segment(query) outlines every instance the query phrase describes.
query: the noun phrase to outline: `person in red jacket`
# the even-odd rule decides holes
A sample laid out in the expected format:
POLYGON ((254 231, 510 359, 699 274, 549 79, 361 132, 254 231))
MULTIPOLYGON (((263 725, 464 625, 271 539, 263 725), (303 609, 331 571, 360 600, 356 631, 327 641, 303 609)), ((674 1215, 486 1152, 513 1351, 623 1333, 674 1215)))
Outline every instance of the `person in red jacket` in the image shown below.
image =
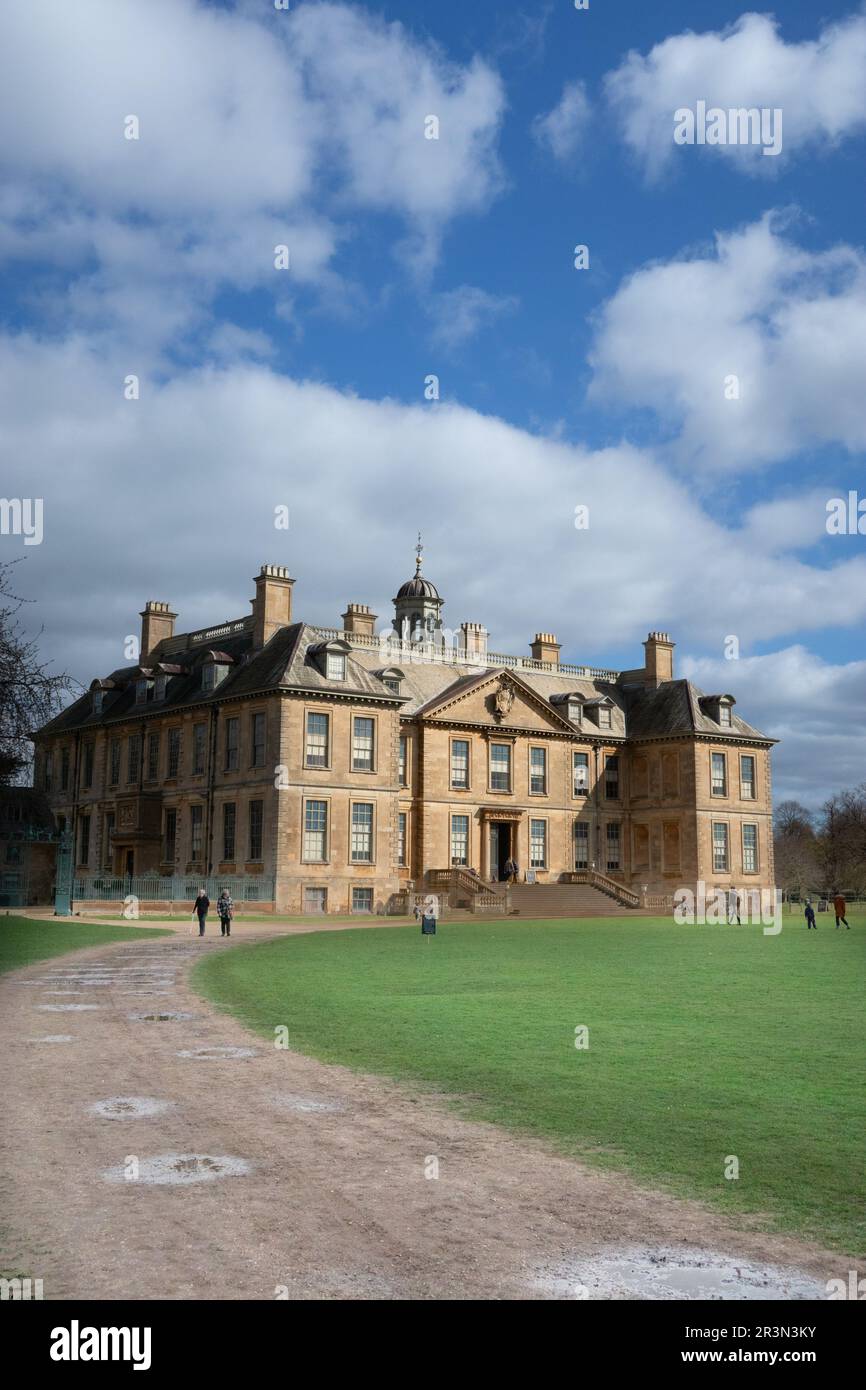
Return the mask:
POLYGON ((850 930, 850 926, 847 921, 846 916, 846 901, 843 895, 837 891, 833 898, 833 902, 836 920, 836 928, 838 929, 840 925, 840 921, 845 923, 846 928, 850 930))

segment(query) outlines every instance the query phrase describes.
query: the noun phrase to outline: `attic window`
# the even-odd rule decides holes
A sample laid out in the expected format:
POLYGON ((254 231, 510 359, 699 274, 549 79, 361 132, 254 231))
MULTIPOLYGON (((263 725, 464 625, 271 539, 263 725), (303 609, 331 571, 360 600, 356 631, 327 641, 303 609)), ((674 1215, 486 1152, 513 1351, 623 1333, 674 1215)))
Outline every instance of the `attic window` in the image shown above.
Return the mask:
POLYGON ((723 727, 732 727, 732 715, 730 705, 726 704, 720 704, 718 715, 718 723, 723 727))
POLYGON ((326 677, 330 680, 343 681, 346 677, 346 659, 345 654, 341 653, 328 652, 326 655, 326 677))
POLYGON ((570 721, 575 722, 580 722, 582 715, 582 702, 574 697, 569 697, 567 704, 567 716, 570 721))
POLYGON ((149 690, 152 684, 150 680, 146 678, 141 678, 136 681, 135 688, 135 704, 144 704, 147 702, 149 690))
POLYGON ((202 689, 207 692, 215 689, 225 678, 229 671, 228 661, 219 661, 211 659, 205 662, 202 668, 202 689))
POLYGON ((93 692, 92 701, 92 706, 94 714, 101 714, 103 710, 104 692, 100 689, 98 689, 93 692))
POLYGON ((607 729, 611 729, 611 711, 609 707, 603 706, 598 706, 598 720, 599 728, 607 729))
POLYGON ((156 676, 154 692, 154 701, 161 701, 165 699, 166 693, 167 681, 168 677, 164 673, 156 676))
POLYGON ((395 667, 390 667, 378 672, 379 677, 388 690, 395 694, 400 695, 401 683, 404 678, 402 671, 395 667))

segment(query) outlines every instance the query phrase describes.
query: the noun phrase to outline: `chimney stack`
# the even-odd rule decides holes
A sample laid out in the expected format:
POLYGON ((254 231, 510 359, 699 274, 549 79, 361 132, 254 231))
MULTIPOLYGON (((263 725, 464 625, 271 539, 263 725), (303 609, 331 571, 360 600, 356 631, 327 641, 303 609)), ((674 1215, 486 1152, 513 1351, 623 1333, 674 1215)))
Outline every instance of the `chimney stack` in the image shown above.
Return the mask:
POLYGON ((647 687, 656 687, 662 683, 673 679, 673 658, 674 644, 667 633, 658 631, 651 631, 643 645, 645 649, 645 667, 644 680, 647 687))
POLYGON ((346 612, 342 615, 343 629, 346 633, 368 636, 373 636, 377 619, 377 615, 373 613, 368 605, 349 603, 346 612))
POLYGON ((552 664, 558 664, 561 647, 554 635, 549 633, 537 633, 531 647, 532 658, 536 661, 552 664))
POLYGON ((142 620, 139 661, 140 665, 145 665, 161 641, 173 638, 174 633, 174 625, 178 615, 172 611, 168 603, 156 601, 147 601, 144 610, 139 614, 142 620))
POLYGON ((480 659, 486 658, 487 652, 488 632, 482 624, 471 622, 463 622, 460 629, 462 636, 461 645, 467 657, 476 657, 480 659))
POLYGON ((253 648, 262 648, 278 630, 290 624, 292 616, 292 588, 295 581, 290 577, 287 567, 276 565, 262 565, 259 575, 255 577, 256 597, 251 601, 254 621, 253 634, 253 648))

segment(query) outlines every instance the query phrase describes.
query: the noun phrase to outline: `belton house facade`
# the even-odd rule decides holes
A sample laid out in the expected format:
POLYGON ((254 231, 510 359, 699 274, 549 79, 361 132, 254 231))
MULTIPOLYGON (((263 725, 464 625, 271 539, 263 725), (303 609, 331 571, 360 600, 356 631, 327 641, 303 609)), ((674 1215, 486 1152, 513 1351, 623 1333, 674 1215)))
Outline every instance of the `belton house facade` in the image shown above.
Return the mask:
POLYGON ((404 910, 418 891, 455 885, 471 897, 499 892, 508 858, 517 862, 520 882, 589 884, 631 906, 671 897, 678 887, 772 888, 770 739, 741 719, 730 693, 706 694, 673 673, 674 644, 664 632, 649 633, 642 667, 618 672, 562 663, 554 634, 538 633, 526 657, 493 654, 483 625, 464 621, 452 642, 442 620, 443 599, 422 572, 420 545, 414 574, 399 590, 385 631, 368 605, 349 603, 339 629, 313 626, 293 616, 293 580, 283 566, 262 566, 249 616, 196 633, 176 634, 176 615, 165 602, 147 602, 142 613, 139 663, 94 680, 87 693, 36 734, 36 784, 72 843, 77 897, 189 898, 201 883, 281 912, 376 912, 404 910))

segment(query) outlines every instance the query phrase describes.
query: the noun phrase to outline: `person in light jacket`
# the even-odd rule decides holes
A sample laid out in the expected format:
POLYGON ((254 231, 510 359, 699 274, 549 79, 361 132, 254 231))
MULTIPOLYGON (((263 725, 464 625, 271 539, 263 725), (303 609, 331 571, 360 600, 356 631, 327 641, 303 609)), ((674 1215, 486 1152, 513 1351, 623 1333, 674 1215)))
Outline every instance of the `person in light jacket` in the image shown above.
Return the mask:
POLYGON ((217 904, 217 909, 220 920, 221 928, 221 935, 224 937, 230 937, 231 933, 231 923, 233 916, 233 901, 227 889, 225 887, 221 892, 217 904))

